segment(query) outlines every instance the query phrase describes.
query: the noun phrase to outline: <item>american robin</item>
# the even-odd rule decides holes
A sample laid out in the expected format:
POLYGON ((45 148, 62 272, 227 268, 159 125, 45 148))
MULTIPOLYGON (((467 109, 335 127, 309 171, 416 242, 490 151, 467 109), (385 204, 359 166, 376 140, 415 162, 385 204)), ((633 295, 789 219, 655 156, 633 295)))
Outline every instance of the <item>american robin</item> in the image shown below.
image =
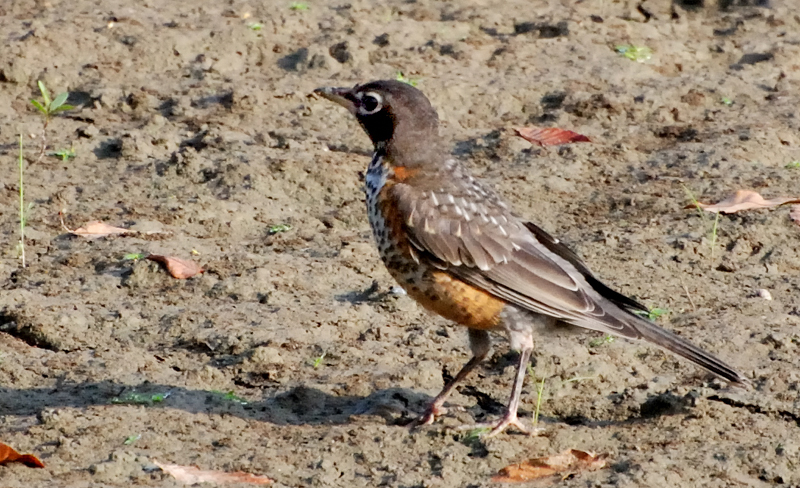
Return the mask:
POLYGON ((535 336, 546 334, 557 321, 622 337, 647 341, 681 356, 732 383, 743 387, 751 383, 745 376, 721 360, 636 313, 648 311, 642 304, 602 284, 572 250, 537 226, 523 219, 488 185, 473 177, 461 162, 451 157, 438 133, 438 114, 421 91, 400 81, 383 80, 347 88, 321 87, 314 92, 347 108, 354 115, 374 144, 375 151, 367 171, 365 189, 369 221, 381 256, 392 277, 423 307, 466 327, 473 356, 437 396, 415 424, 429 424, 445 411, 443 404, 452 391, 490 352, 489 330, 506 332, 512 349, 521 352, 506 413, 487 435, 496 435, 511 425, 528 434, 530 430, 516 417, 523 383, 535 336))

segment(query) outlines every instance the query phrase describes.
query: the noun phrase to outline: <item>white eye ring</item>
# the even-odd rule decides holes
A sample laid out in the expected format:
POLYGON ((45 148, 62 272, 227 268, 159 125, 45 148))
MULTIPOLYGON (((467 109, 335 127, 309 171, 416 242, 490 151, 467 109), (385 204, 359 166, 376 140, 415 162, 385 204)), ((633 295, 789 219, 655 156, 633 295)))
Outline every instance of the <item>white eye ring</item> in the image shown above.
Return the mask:
POLYGON ((383 108, 383 98, 378 93, 372 92, 367 92, 359 95, 360 102, 358 109, 359 114, 364 115, 369 115, 374 114, 383 108))

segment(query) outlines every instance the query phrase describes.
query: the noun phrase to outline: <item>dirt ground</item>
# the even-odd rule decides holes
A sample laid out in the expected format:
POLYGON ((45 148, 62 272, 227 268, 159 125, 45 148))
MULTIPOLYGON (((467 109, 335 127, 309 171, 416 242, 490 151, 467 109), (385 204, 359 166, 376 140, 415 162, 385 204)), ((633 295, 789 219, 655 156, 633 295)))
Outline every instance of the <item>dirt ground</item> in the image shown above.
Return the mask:
MULTIPOLYGON (((0 466, 0 486, 13 487, 178 486, 154 461, 271 476, 275 486, 483 487, 502 466, 573 447, 610 454, 610 467, 566 479, 561 486, 800 486, 800 226, 791 223, 788 207, 723 216, 713 241, 714 219, 683 208, 691 198, 715 202, 740 188, 755 189, 767 197, 800 195, 800 118, 800 17, 794 0, 701 2, 568 0, 365 0, 307 1, 307 10, 283 1, 229 1, 13 0, 0 5, 0 155, 3 166, 0 200, 0 440, 41 457, 47 467, 0 466), (361 187, 372 146, 350 115, 339 107, 311 95, 313 88, 397 77, 399 72, 416 82, 438 108, 453 151, 510 198, 518 211, 569 243, 605 281, 648 305, 669 310, 658 322, 730 361, 754 379, 754 391, 733 390, 690 364, 643 344, 605 340, 589 332, 538 345, 532 362, 537 378, 547 377, 541 411, 545 435, 531 438, 511 433, 481 442, 455 428, 498 416, 509 392, 515 356, 501 337, 491 360, 452 397, 450 414, 429 428, 410 432, 405 426, 469 357, 465 331, 424 312, 396 290, 373 249, 361 187), (39 79, 55 93, 67 91, 76 109, 54 118, 48 128, 48 152, 74 147, 75 159, 38 158, 42 120, 30 103, 39 79), (512 126, 558 126, 588 135, 594 143, 541 149, 513 136, 512 126), (18 260, 18 133, 25 135, 28 267, 18 260), (207 270, 199 277, 177 281, 152 261, 125 259, 131 253, 167 254, 195 260, 207 270), (57 216, 63 210, 67 227, 98 219, 140 231, 136 235, 90 240, 65 233, 57 216), (638 63, 615 52, 616 45, 650 47, 651 59, 638 63)), ((531 422, 537 391, 532 380, 523 393, 522 420, 531 422)))

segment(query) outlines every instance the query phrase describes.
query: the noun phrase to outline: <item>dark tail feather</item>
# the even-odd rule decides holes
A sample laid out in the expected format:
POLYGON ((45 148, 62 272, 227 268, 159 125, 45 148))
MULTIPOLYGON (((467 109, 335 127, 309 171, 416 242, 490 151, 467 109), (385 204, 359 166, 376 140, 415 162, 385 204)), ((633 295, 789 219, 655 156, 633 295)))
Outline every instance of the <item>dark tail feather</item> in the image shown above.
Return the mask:
POLYGON ((635 323, 629 324, 641 333, 641 338, 676 354, 692 362, 718 376, 732 383, 745 388, 753 386, 750 380, 741 373, 718 358, 674 334, 657 326, 644 318, 636 317, 635 323))

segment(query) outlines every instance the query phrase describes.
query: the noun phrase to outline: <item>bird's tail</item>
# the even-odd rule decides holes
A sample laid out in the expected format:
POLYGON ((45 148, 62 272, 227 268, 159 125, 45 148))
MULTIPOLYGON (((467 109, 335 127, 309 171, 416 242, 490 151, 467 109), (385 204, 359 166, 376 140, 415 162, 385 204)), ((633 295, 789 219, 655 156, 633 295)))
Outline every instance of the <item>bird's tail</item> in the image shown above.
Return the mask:
POLYGON ((715 356, 671 332, 661 328, 647 319, 631 314, 629 325, 638 331, 641 339, 656 345, 688 360, 718 376, 732 383, 745 388, 753 386, 750 380, 741 373, 715 356))

